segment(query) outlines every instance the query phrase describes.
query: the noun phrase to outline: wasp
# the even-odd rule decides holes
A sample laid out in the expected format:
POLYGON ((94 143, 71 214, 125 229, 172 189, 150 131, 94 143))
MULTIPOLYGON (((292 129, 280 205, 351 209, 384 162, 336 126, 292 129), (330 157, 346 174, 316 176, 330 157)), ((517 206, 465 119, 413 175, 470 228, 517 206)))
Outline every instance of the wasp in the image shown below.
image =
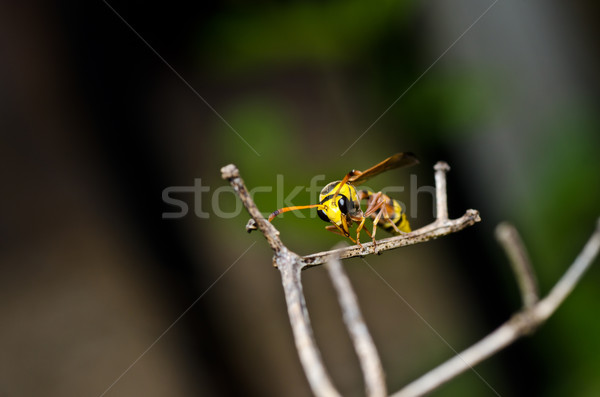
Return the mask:
POLYGON ((370 168, 364 171, 352 170, 340 181, 335 181, 326 185, 320 193, 318 204, 286 207, 275 211, 267 218, 270 222, 278 215, 285 212, 313 208, 317 208, 317 214, 323 220, 332 224, 324 227, 330 231, 348 238, 360 246, 360 233, 363 229, 375 243, 375 237, 378 225, 381 221, 381 228, 393 234, 407 233, 411 231, 409 223, 399 202, 380 192, 374 192, 368 189, 357 190, 356 186, 381 173, 393 169, 418 164, 418 160, 414 154, 408 152, 395 154, 370 168), (367 218, 371 218, 373 222, 373 228, 371 233, 364 225, 367 218), (356 229, 356 239, 350 235, 350 228, 354 223, 358 225, 356 229), (366 211, 362 211, 360 205, 362 200, 366 200, 366 211))

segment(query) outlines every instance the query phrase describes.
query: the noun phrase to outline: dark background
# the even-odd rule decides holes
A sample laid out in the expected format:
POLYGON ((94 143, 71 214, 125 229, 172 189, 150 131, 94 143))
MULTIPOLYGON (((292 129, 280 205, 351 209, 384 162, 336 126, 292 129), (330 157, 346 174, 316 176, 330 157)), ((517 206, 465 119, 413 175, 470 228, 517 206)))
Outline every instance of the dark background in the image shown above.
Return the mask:
MULTIPOLYGON (((275 209, 289 193, 321 174, 320 187, 353 169, 364 169, 399 151, 415 151, 422 162, 417 168, 390 172, 368 182, 370 187, 404 186, 405 192, 390 194, 406 203, 414 228, 432 221, 432 197, 422 189, 433 185, 433 166, 438 159, 449 162, 448 189, 451 218, 472 207, 481 211, 483 222, 462 232, 433 242, 369 257, 344 262, 382 359, 391 392, 488 334, 520 307, 518 291, 504 255, 493 239, 494 225, 508 219, 522 232, 545 294, 572 262, 593 229, 599 210, 599 101, 597 3, 588 1, 503 1, 482 3, 470 0, 422 2, 350 2, 221 2, 209 4, 122 2, 3 2, 0 6, 0 292, 0 396, 235 395, 302 396, 311 394, 295 352, 278 273, 271 265, 271 253, 262 236, 243 231, 248 217, 220 177, 220 167, 233 162, 239 167, 249 188, 263 187, 254 198, 265 214, 275 209), (201 184, 207 190, 170 195, 188 205, 188 215, 174 220, 162 216, 180 211, 163 200, 163 189, 201 184), (390 289, 370 268, 375 269, 395 290, 390 289)), ((449 383, 432 395, 499 395, 592 396, 600 391, 600 322, 597 315, 600 274, 595 266, 547 325, 476 368, 449 383)), ((363 395, 360 373, 325 270, 320 267, 303 273, 305 292, 319 347, 342 395, 363 395)), ((307 211, 308 220, 289 213, 275 221, 285 243, 301 255, 329 248, 341 239, 322 230, 324 223, 307 211)), ((293 200, 296 205, 310 204, 310 194, 303 190, 293 200)))

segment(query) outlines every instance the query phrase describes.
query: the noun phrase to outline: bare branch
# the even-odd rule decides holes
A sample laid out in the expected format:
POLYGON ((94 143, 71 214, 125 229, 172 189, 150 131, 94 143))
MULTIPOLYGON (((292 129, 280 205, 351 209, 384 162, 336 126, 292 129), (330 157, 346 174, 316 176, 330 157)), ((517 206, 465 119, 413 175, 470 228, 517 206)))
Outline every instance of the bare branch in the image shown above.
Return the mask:
MULTIPOLYGON (((446 184, 446 173, 451 169, 447 163, 440 161, 434 166, 436 186, 436 205, 437 219, 432 223, 412 232, 379 240, 376 245, 371 242, 362 244, 362 249, 358 244, 330 251, 325 251, 304 256, 302 258, 306 268, 324 264, 330 256, 337 256, 340 260, 359 256, 363 257, 370 254, 380 254, 385 251, 432 240, 456 232, 481 221, 478 210, 470 209, 460 218, 453 220, 448 220, 446 184)), ((269 223, 262 217, 258 218, 249 219, 245 229, 250 232, 259 228, 257 221, 269 223)))
MULTIPOLYGON (((258 229, 262 232, 275 254, 272 262, 280 271, 294 337, 299 356, 313 393, 318 396, 338 396, 339 394, 330 380, 315 342, 303 294, 300 273, 303 268, 325 263, 329 257, 346 258, 374 253, 431 240, 460 230, 481 220, 477 210, 468 210, 463 217, 453 220, 448 220, 445 173, 450 169, 446 163, 440 162, 435 167, 437 218, 433 223, 410 233, 378 241, 375 248, 372 243, 365 243, 362 248, 355 246, 310 255, 302 258, 285 247, 281 241, 277 229, 263 217, 250 196, 240 176, 239 171, 233 164, 221 168, 222 177, 229 181, 252 217, 246 226, 248 232, 258 229)), ((375 396, 385 395, 385 384, 383 380, 383 371, 373 343, 359 312, 355 297, 349 298, 348 292, 338 292, 348 328, 354 342, 364 375, 368 394, 375 396)), ((348 279, 344 278, 345 282, 339 276, 333 276, 335 286, 346 291, 349 287, 348 279)), ((332 270, 336 275, 336 264, 332 270)))
POLYGON ((302 364, 313 393, 317 396, 326 397, 335 397, 340 395, 334 387, 325 367, 315 341, 303 293, 300 275, 302 265, 299 256, 284 248, 277 256, 277 266, 280 271, 290 320, 295 340, 296 347, 302 364))
POLYGON ((436 193, 436 203, 437 221, 440 222, 446 221, 448 218, 447 200, 446 177, 446 173, 450 170, 450 166, 446 162, 440 161, 434 166, 435 173, 436 193))
POLYGON ((359 248, 358 244, 334 250, 321 252, 301 257, 307 268, 320 265, 326 262, 328 257, 332 255, 337 255, 340 259, 344 259, 376 253, 380 254, 384 251, 428 241, 459 231, 480 221, 481 219, 477 210, 470 209, 460 218, 453 220, 447 220, 440 222, 436 221, 426 226, 409 233, 378 240, 375 248, 372 242, 362 244, 364 248, 359 248))
POLYGON ((519 286, 524 307, 530 307, 537 303, 539 299, 538 286, 534 271, 532 267, 526 250, 517 230, 511 225, 507 223, 501 223, 496 228, 496 238, 503 247, 508 257, 519 286))
POLYGON ((590 266, 600 250, 600 217, 597 221, 596 230, 582 251, 568 270, 552 289, 546 298, 539 302, 536 306, 535 315, 539 322, 544 321, 552 314, 571 292, 581 277, 590 266))
POLYGON ((588 241, 579 255, 563 276, 545 298, 531 306, 525 308, 505 323, 483 339, 472 346, 411 383, 392 396, 396 397, 421 396, 434 390, 444 383, 476 365, 521 337, 532 333, 552 315, 573 289, 585 271, 590 267, 600 250, 600 218, 595 231, 588 241))
POLYGON ((305 256, 302 258, 307 267, 317 266, 326 262, 327 258, 333 255, 341 259, 343 259, 375 253, 379 254, 384 251, 428 241, 452 233, 459 231, 480 221, 481 221, 478 210, 470 209, 460 218, 453 220, 448 219, 446 183, 446 173, 451 169, 447 163, 440 161, 434 167, 435 171, 436 193, 436 207, 437 219, 432 223, 419 229, 406 234, 395 236, 377 241, 376 247, 372 242, 362 244, 363 248, 357 245, 350 246, 336 250, 321 252, 305 256))
POLYGON ((326 265, 330 277, 338 295, 338 300, 342 309, 343 316, 345 323, 350 335, 361 366, 366 388, 367 396, 376 397, 386 396, 387 395, 383 368, 374 343, 364 321, 358 305, 357 299, 350 282, 338 258, 334 257, 330 257, 326 265))
POLYGON ((314 338, 302 289, 300 274, 303 264, 299 256, 286 248, 279 238, 279 232, 266 220, 262 216, 249 194, 243 181, 240 176, 239 171, 235 165, 231 164, 221 169, 222 177, 228 180, 237 193, 258 227, 265 236, 271 247, 275 252, 273 263, 280 271, 291 325, 297 350, 306 375, 313 393, 317 396, 326 397, 336 397, 340 395, 333 385, 326 370, 314 338))

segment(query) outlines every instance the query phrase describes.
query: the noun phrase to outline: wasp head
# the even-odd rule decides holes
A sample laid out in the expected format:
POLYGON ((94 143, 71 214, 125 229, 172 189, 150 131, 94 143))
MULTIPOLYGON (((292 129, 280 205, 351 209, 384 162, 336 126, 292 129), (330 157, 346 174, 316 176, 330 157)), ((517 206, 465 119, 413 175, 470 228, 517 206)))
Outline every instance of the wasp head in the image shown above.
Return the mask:
POLYGON ((347 232, 346 220, 346 216, 354 210, 354 201, 347 196, 355 196, 356 194, 353 190, 353 188, 346 184, 339 187, 340 181, 330 183, 321 191, 320 198, 320 206, 317 212, 318 216, 326 222, 330 222, 338 226, 342 226, 347 232))

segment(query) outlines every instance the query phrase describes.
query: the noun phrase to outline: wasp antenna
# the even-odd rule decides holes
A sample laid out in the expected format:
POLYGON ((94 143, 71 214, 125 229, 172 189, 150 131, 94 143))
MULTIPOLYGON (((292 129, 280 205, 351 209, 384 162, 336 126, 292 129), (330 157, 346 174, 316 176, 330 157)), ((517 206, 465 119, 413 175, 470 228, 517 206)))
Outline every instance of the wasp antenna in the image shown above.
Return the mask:
POLYGON ((280 214, 280 210, 277 210, 270 214, 270 215, 268 219, 269 222, 271 222, 276 216, 280 214))
POLYGON ((271 222, 273 218, 274 218, 280 214, 285 212, 297 210, 313 208, 318 207, 322 209, 324 205, 318 204, 313 204, 315 205, 295 206, 282 208, 275 211, 269 216, 268 220, 271 222))

